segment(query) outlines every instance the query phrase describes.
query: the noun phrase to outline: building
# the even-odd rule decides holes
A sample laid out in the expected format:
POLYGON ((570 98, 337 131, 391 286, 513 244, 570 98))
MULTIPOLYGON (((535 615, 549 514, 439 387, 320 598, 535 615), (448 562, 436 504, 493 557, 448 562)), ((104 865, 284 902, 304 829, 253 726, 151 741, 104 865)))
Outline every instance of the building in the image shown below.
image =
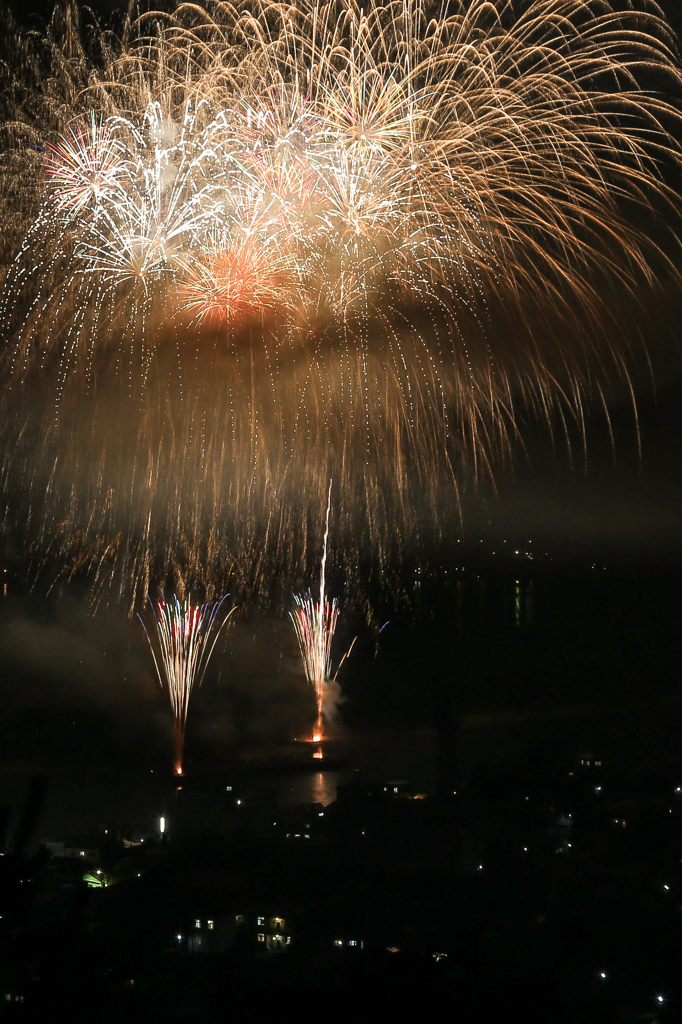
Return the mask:
POLYGON ((241 945, 266 953, 284 952, 292 943, 291 916, 283 916, 282 911, 269 906, 263 906, 255 909, 236 910, 232 912, 216 912, 211 917, 209 913, 199 915, 187 922, 186 929, 178 931, 174 938, 174 945, 180 952, 197 953, 223 952, 241 945))
POLYGON ((92 839, 81 842, 74 840, 51 840, 43 842, 43 846, 49 850, 51 857, 74 858, 93 864, 99 862, 100 858, 100 850, 92 845, 92 839))

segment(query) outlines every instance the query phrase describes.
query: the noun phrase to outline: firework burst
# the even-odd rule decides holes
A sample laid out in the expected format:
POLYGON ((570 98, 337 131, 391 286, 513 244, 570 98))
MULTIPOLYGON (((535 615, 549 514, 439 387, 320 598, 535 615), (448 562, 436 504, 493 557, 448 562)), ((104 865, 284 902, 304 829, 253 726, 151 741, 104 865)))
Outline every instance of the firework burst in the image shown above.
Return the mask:
POLYGON ((339 614, 338 599, 329 600, 326 595, 326 569, 332 485, 330 480, 328 495, 320 579, 319 599, 315 600, 312 594, 294 595, 295 607, 290 613, 298 641, 306 677, 315 695, 316 703, 316 718, 312 738, 313 742, 320 742, 324 737, 324 706, 330 683, 334 682, 341 666, 352 649, 354 641, 340 662, 336 672, 332 678, 332 644, 339 614))
POLYGON ((418 543, 428 524, 441 532, 464 479, 489 477, 517 443, 529 416, 581 423, 590 400, 605 404, 613 382, 631 386, 633 335, 627 328, 662 274, 674 280, 680 200, 671 185, 680 167, 678 102, 682 81, 675 40, 654 2, 623 10, 605 0, 458 0, 426 8, 420 0, 279 4, 259 0, 249 11, 218 0, 126 19, 119 39, 93 26, 87 47, 73 4, 57 9, 47 36, 22 39, 16 89, 6 91, 5 146, 0 181, 7 261, 0 315, 5 340, 2 489, 10 499, 30 506, 43 549, 107 582, 119 573, 121 589, 135 594, 172 572, 209 586, 246 561, 261 578, 236 581, 250 590, 263 585, 275 566, 300 574, 320 537, 308 538, 306 520, 323 503, 330 472, 337 478, 338 540, 354 564, 362 546, 375 552, 418 543))
POLYGON ((235 608, 226 613, 221 611, 228 594, 215 604, 191 605, 188 600, 181 601, 175 596, 169 601, 149 602, 155 627, 153 640, 141 616, 139 616, 149 643, 160 685, 168 693, 173 716, 174 754, 174 771, 182 776, 185 732, 190 696, 195 686, 201 684, 217 641, 235 608))

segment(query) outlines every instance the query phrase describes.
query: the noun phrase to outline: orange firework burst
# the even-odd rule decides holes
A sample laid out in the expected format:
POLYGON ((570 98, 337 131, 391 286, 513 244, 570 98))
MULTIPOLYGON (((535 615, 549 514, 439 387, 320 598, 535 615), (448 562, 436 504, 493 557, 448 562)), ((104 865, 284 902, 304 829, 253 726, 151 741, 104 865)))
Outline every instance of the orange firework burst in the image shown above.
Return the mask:
POLYGON ((190 314, 194 322, 212 327, 235 323, 242 324, 274 314, 279 314, 292 304, 292 287, 294 280, 291 265, 275 250, 247 241, 232 246, 201 250, 176 261, 180 274, 176 292, 179 310, 190 314))

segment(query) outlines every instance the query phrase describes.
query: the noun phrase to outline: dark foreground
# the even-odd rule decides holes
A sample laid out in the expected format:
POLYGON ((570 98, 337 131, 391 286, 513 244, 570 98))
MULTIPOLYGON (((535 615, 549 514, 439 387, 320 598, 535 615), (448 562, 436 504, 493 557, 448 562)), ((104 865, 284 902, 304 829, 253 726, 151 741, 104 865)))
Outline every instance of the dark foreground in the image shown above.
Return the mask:
POLYGON ((682 932, 682 781, 636 772, 618 773, 579 754, 559 761, 528 759, 480 774, 456 794, 440 786, 422 793, 403 781, 341 785, 336 802, 283 810, 247 803, 217 775, 188 790, 160 831, 156 820, 145 829, 98 826, 91 834, 29 853, 48 795, 37 779, 2 860, 0 1004, 8 1020, 212 1021, 423 1019, 435 1013, 453 1020, 549 1022, 572 1024, 680 1020, 682 932), (220 812, 202 816, 189 811, 210 804, 220 812))

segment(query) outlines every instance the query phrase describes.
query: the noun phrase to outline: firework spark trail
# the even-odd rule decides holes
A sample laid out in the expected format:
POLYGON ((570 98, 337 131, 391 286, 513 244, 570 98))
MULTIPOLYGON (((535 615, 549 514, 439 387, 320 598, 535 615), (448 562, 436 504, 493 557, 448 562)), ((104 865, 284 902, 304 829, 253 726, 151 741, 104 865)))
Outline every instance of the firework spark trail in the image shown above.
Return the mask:
POLYGON ((225 614, 221 614, 222 605, 229 595, 225 595, 221 600, 212 604, 192 605, 188 600, 180 601, 176 595, 169 601, 161 601, 156 604, 147 596, 155 624, 155 643, 146 626, 142 616, 138 615, 148 641, 161 687, 167 689, 173 716, 174 748, 174 766, 176 774, 182 775, 185 731, 190 697, 195 686, 201 684, 217 641, 236 606, 225 614))
POLYGON ((329 601, 326 595, 326 571, 331 503, 332 483, 330 479, 328 493, 322 561, 321 565, 319 599, 315 601, 311 593, 294 596, 295 608, 290 615, 297 637, 306 677, 316 697, 316 719, 312 737, 313 742, 322 741, 324 733, 323 710, 330 682, 335 681, 341 666, 352 650, 354 641, 339 663, 336 673, 332 676, 332 645, 339 614, 338 599, 329 601))
POLYGON ((613 380, 629 388, 634 357, 625 322, 666 273, 676 283, 680 200, 669 183, 680 168, 678 104, 682 81, 675 39, 654 3, 621 12, 605 0, 452 0, 427 14, 421 1, 254 3, 250 12, 220 0, 127 19, 120 41, 94 27, 91 55, 70 3, 43 38, 22 39, 16 83, 6 94, 6 164, 0 163, 0 198, 7 268, 0 304, 7 382, 2 419, 3 491, 31 506, 40 541, 73 566, 95 565, 100 581, 120 570, 121 588, 137 592, 191 562, 196 582, 215 587, 238 552, 266 578, 274 565, 299 573, 306 565, 304 518, 322 504, 331 470, 337 479, 338 545, 349 551, 417 543, 427 517, 438 534, 463 478, 489 477, 523 435, 527 414, 581 425, 590 400, 605 403, 613 380))
POLYGON ((318 602, 309 593, 304 595, 294 595, 295 608, 290 614, 296 633, 307 679, 315 695, 316 703, 316 718, 312 738, 315 743, 323 739, 323 713, 325 694, 330 680, 331 666, 331 647, 339 612, 337 600, 318 602))

